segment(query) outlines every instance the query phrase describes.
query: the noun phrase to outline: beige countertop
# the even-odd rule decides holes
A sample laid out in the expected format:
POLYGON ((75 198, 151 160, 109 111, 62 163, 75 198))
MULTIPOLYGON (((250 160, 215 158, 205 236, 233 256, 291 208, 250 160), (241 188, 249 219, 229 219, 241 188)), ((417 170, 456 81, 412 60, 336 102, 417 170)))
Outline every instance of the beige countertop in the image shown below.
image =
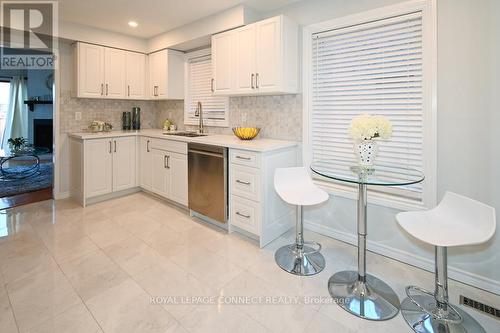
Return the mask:
POLYGON ((140 136, 180 141, 189 143, 191 142, 237 149, 263 152, 276 150, 290 147, 297 146, 299 142, 261 138, 256 138, 252 140, 241 140, 233 135, 207 134, 206 136, 194 137, 189 137, 170 135, 164 134, 165 130, 155 129, 145 129, 138 131, 117 131, 94 133, 87 132, 71 133, 69 135, 70 137, 82 140, 88 140, 102 138, 107 138, 133 136, 140 136))

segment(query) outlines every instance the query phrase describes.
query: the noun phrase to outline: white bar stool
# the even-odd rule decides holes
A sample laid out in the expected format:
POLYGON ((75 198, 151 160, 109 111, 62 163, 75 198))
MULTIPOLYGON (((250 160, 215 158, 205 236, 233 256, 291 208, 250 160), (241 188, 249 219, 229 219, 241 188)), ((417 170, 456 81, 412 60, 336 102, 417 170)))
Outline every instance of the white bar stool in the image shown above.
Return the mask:
POLYGON ((309 173, 307 169, 303 167, 298 167, 294 168, 279 168, 275 170, 274 183, 275 189, 278 194, 285 202, 297 206, 296 237, 296 243, 284 246, 278 249, 275 254, 275 260, 279 267, 288 272, 296 275, 305 276, 313 275, 322 271, 325 266, 325 260, 320 252, 321 248, 321 244, 314 242, 304 242, 303 233, 303 225, 302 206, 307 206, 316 205, 327 201, 329 197, 327 193, 316 186, 312 181, 309 173))
POLYGON ((433 293, 416 286, 410 286, 406 287, 407 298, 401 304, 402 315, 413 330, 419 333, 433 333, 437 332, 450 333, 480 333, 485 331, 479 323, 468 314, 459 308, 451 305, 448 301, 447 268, 447 247, 480 244, 486 242, 494 235, 496 227, 495 208, 469 198, 447 191, 444 198, 436 208, 427 211, 398 213, 396 217, 402 228, 415 238, 435 246, 435 289, 433 293))

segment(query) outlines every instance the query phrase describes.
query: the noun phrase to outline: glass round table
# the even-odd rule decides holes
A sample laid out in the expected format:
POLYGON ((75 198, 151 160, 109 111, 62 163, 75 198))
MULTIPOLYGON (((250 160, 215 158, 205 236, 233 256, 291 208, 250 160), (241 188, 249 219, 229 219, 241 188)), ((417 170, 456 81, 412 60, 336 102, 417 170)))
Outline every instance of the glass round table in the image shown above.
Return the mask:
POLYGON ((423 172, 402 166, 375 165, 371 167, 364 167, 356 165, 340 165, 338 161, 316 160, 311 164, 311 170, 316 174, 331 180, 348 183, 356 184, 358 188, 357 213, 358 257, 358 271, 343 271, 335 273, 329 280, 328 287, 330 295, 337 300, 337 304, 350 313, 362 318, 372 320, 386 320, 396 316, 400 308, 400 302, 398 297, 391 287, 377 277, 366 273, 366 248, 367 226, 367 186, 408 186, 422 182, 424 178, 423 172))
POLYGON ((40 160, 39 155, 47 154, 51 151, 48 148, 27 146, 22 148, 18 150, 12 150, 10 151, 0 150, 0 178, 6 180, 26 179, 35 175, 39 173, 40 167, 40 160), (22 166, 14 168, 6 168, 5 166, 6 162, 15 158, 19 158, 20 157, 24 157, 29 158, 34 162, 30 165, 22 166))

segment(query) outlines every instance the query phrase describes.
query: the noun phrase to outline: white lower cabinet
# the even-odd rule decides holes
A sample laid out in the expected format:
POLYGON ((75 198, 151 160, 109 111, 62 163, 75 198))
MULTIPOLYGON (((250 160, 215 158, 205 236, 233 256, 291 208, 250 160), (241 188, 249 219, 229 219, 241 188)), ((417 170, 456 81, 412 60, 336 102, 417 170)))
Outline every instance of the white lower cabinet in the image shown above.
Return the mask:
POLYGON ((140 154, 141 158, 140 163, 140 183, 142 188, 150 191, 156 194, 185 206, 188 204, 188 185, 187 144, 182 142, 175 142, 168 140, 141 137, 140 154))
POLYGON ((278 196, 274 189, 274 172, 276 168, 293 167, 297 165, 297 147, 292 147, 268 152, 254 152, 235 149, 230 149, 229 154, 229 209, 230 213, 229 226, 230 232, 240 231, 259 240, 260 246, 263 247, 293 227, 296 220, 295 207, 287 204, 278 196))
POLYGON ((113 181, 112 173, 113 169, 112 152, 112 139, 101 139, 97 140, 89 140, 84 143, 85 157, 84 159, 85 163, 84 171, 85 187, 85 197, 87 198, 111 193, 113 189, 112 181, 113 181))
POLYGON ((112 171, 113 179, 113 191, 115 192, 135 187, 137 185, 136 176, 136 137, 122 137, 113 139, 113 173, 112 171))
POLYGON ((152 164, 153 166, 152 159, 152 154, 150 146, 151 142, 151 138, 147 137, 140 137, 139 146, 139 170, 140 168, 139 177, 139 183, 141 188, 152 191, 152 164))
POLYGON ((83 170, 84 198, 90 198, 136 187, 136 137, 126 137, 85 140, 84 144, 83 159, 84 166, 83 170))
POLYGON ((169 169, 171 174, 170 183, 170 199, 183 205, 188 206, 188 164, 187 155, 176 153, 171 153, 169 161, 169 169))
POLYGON ((152 184, 151 191, 159 195, 164 197, 168 197, 169 195, 170 182, 171 174, 167 168, 167 152, 161 150, 153 149, 151 150, 152 160, 152 167, 151 171, 152 177, 152 184))

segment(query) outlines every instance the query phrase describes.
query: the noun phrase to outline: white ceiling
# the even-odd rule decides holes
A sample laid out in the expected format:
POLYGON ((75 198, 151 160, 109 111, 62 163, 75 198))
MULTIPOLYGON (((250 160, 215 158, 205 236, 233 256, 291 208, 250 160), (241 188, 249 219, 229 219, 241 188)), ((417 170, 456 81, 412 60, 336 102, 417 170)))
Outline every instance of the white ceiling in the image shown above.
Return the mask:
POLYGON ((255 9, 263 12, 284 6, 298 0, 59 0, 59 20, 81 24, 143 38, 148 38, 216 13, 240 4, 246 4, 255 9), (136 28, 130 28, 127 23, 132 20, 140 25, 136 28))

